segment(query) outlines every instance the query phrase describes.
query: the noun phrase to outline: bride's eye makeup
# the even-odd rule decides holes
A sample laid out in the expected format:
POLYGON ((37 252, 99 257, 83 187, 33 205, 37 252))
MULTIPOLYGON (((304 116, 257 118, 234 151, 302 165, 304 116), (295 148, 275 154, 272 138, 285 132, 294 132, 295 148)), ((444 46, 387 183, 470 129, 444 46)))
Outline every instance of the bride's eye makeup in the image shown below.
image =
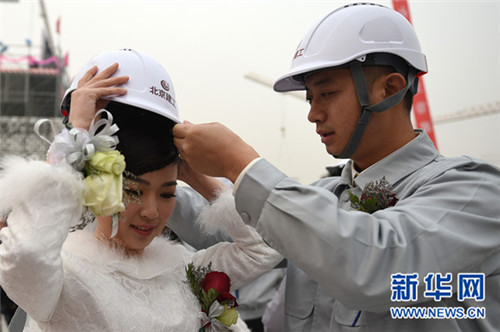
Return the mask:
MULTIPOLYGON (((123 174, 123 202, 126 207, 129 203, 142 204, 141 198, 144 192, 138 188, 138 185, 142 185, 149 186, 149 182, 136 176, 130 172, 126 171, 123 174)), ((164 199, 170 199, 176 197, 175 192, 175 187, 178 183, 174 180, 175 181, 168 181, 162 184, 161 187, 162 193, 160 193, 160 197, 164 199), (170 189, 172 186, 174 189, 170 189)))
POLYGON ((137 178, 135 175, 127 171, 125 171, 123 175, 123 202, 126 207, 129 203, 142 204, 140 197, 143 192, 136 188, 136 184, 135 181, 137 178))

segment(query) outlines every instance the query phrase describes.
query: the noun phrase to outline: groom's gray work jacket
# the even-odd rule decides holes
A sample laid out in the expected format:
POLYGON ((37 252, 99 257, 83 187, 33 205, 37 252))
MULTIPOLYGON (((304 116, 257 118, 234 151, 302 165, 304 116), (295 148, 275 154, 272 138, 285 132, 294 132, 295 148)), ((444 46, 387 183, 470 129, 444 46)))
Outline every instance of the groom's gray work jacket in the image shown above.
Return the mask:
MULTIPOLYGON (((236 208, 245 222, 256 228, 269 245, 284 255, 288 259, 284 332, 302 331, 500 331, 500 170, 490 164, 467 157, 447 158, 440 155, 425 132, 421 131, 414 140, 362 172, 353 180, 350 161, 343 167, 330 169, 331 176, 320 180, 311 185, 303 185, 285 175, 263 158, 244 171, 235 191, 236 208), (352 209, 348 190, 359 197, 366 184, 384 177, 388 180, 399 200, 396 205, 370 214, 352 209), (397 315, 414 315, 410 320, 397 315)), ((189 219, 193 220, 203 201, 192 194, 181 195, 170 225, 182 237, 195 237, 189 219)))

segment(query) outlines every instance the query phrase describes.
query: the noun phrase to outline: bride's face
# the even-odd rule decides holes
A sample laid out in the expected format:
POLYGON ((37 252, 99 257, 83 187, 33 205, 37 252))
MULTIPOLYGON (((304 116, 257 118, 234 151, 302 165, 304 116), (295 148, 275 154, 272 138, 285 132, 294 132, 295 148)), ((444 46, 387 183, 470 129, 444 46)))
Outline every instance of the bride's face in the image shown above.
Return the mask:
MULTIPOLYGON (((118 222, 119 226, 117 234, 113 239, 128 249, 137 250, 141 250, 148 246, 155 237, 161 234, 175 206, 175 198, 177 171, 177 165, 174 163, 162 169, 144 174, 139 176, 125 179, 124 189, 124 198, 126 209, 121 215, 118 222)), ((111 223, 109 219, 106 221, 101 220, 98 225, 104 234, 111 234, 111 223), (101 229, 105 226, 106 230, 101 229)))

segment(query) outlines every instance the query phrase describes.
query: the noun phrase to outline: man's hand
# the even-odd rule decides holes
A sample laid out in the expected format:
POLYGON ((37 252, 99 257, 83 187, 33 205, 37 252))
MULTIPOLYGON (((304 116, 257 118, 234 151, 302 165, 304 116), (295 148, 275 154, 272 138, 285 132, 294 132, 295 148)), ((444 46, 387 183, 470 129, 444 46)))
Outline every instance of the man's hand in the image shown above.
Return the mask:
POLYGON ((181 160, 178 164, 178 179, 186 183, 191 187, 199 193, 206 199, 209 201, 211 201, 218 197, 219 192, 228 189, 226 185, 221 181, 217 178, 208 176, 200 173, 193 170, 185 160, 181 160))
POLYGON ((253 160, 259 157, 258 153, 249 145, 233 132, 226 127, 218 123, 201 124, 197 125, 185 122, 184 124, 175 125, 173 130, 174 142, 180 152, 180 157, 186 161, 195 171, 211 176, 220 177, 224 177, 234 182, 243 169, 253 160))

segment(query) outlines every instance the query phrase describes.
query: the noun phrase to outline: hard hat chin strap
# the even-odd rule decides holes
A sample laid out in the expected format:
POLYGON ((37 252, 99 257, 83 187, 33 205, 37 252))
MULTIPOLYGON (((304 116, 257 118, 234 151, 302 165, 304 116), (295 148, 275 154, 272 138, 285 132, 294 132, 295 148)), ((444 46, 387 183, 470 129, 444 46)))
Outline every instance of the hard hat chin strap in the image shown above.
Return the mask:
POLYGON ((361 107, 361 112, 356 126, 352 134, 349 142, 345 150, 339 155, 334 155, 335 158, 350 158, 357 148, 363 136, 373 112, 383 112, 393 107, 402 101, 407 92, 415 81, 417 72, 415 68, 411 67, 408 73, 407 82, 405 87, 396 93, 376 104, 372 106, 370 106, 368 89, 364 73, 360 62, 356 60, 351 62, 349 66, 352 74, 357 94, 361 107))

